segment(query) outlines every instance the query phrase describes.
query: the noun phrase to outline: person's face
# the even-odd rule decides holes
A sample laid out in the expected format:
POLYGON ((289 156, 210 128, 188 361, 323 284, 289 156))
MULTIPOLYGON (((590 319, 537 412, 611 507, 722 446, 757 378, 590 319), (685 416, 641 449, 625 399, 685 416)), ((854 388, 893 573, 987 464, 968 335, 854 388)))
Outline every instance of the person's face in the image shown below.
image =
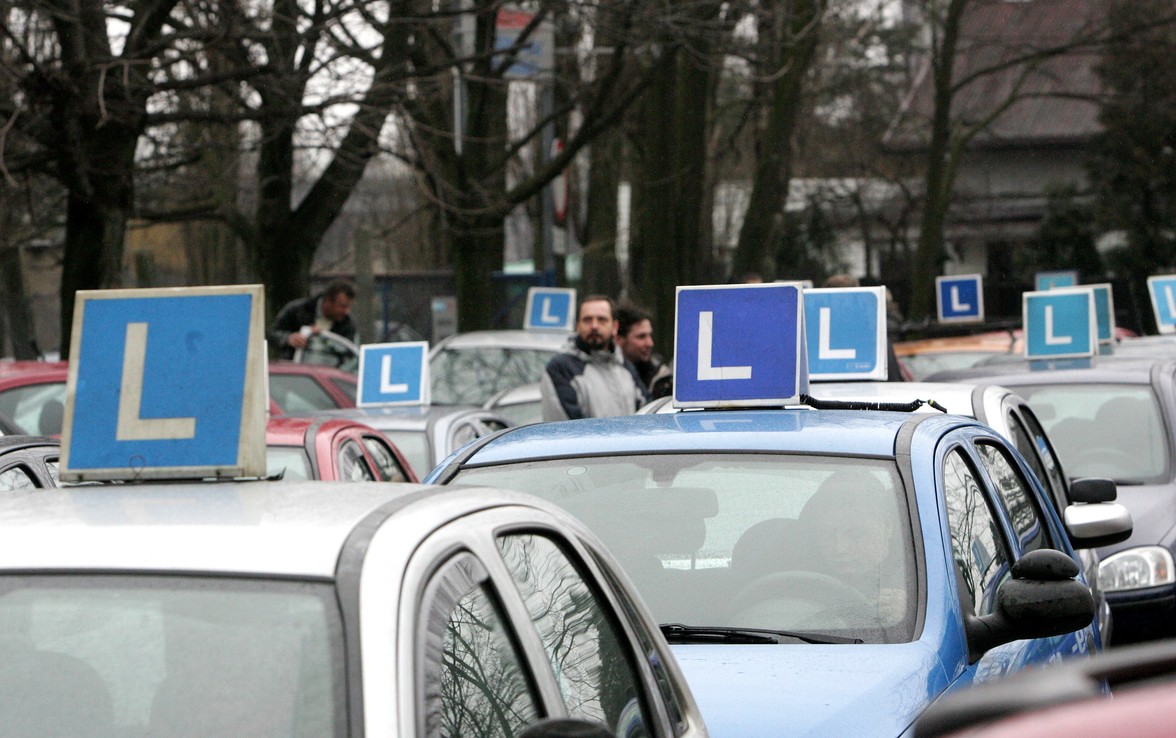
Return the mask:
POLYGON ((623 337, 617 335, 617 342, 621 347, 626 359, 633 362, 641 362, 650 361, 654 345, 651 322, 646 319, 632 325, 627 335, 623 337))
POLYGON ((869 570, 885 557, 888 545, 888 532, 883 521, 866 514, 856 514, 852 512, 842 518, 831 530, 823 531, 818 539, 822 558, 834 574, 851 578, 856 573, 869 570))
POLYGON ((598 349, 607 346, 614 336, 616 325, 612 315, 609 303, 602 300, 587 301, 581 305, 577 322, 577 332, 580 338, 593 349, 598 349))
POLYGON ((335 295, 323 298, 322 309, 324 317, 334 322, 338 322, 344 318, 350 313, 353 300, 344 293, 339 293, 335 295))

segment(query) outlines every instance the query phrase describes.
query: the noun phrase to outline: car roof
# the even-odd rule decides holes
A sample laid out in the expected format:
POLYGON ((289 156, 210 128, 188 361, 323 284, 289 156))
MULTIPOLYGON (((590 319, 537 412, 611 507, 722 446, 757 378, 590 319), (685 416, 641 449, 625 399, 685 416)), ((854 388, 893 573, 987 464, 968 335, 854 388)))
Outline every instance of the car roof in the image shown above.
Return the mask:
MULTIPOLYGON (((255 481, 194 483, 105 485, 45 490, 0 499, 0 570, 34 570, 174 572, 333 578, 339 557, 355 527, 375 514, 386 515, 398 504, 407 507, 445 494, 444 519, 464 505, 472 511, 526 496, 499 490, 490 496, 482 489, 482 503, 470 496, 452 497, 452 491, 412 484, 385 485, 364 483, 255 481)), ((428 524, 427 504, 424 520, 413 518, 414 531, 428 524)), ((434 516, 442 523, 441 511, 434 516)))
POLYGON ((323 430, 332 431, 350 427, 358 427, 364 430, 371 430, 370 426, 345 418, 326 418, 310 416, 283 416, 274 417, 267 421, 266 436, 266 445, 302 445, 305 440, 305 434, 313 426, 317 426, 316 431, 323 430))
POLYGON ((1088 368, 1076 368, 1034 369, 1028 359, 1011 362, 980 366, 967 369, 940 372, 929 377, 929 381, 948 381, 965 382, 970 380, 989 379, 1009 386, 1070 383, 1149 383, 1153 367, 1161 366, 1170 373, 1176 367, 1176 363, 1143 356, 1098 356, 1088 368))
MULTIPOLYGON (((693 411, 578 420, 570 422, 532 424, 504 430, 491 437, 493 442, 480 445, 462 462, 467 466, 549 458, 655 452, 739 452, 756 451, 839 454, 850 456, 893 456, 898 431, 912 416, 904 412, 784 409, 780 410, 745 410, 693 411)), ((957 424, 962 419, 957 416, 941 416, 957 424)), ((936 421, 935 416, 923 416, 923 421, 936 421)))
POLYGON ((346 380, 352 383, 357 383, 356 374, 333 367, 319 364, 310 364, 287 361, 274 361, 269 363, 268 368, 269 373, 278 374, 294 374, 317 375, 326 378, 334 378, 346 380))
POLYGON ((474 347, 493 347, 532 348, 558 350, 566 343, 571 333, 559 331, 495 330, 487 330, 454 334, 444 339, 433 347, 431 354, 443 349, 474 347))

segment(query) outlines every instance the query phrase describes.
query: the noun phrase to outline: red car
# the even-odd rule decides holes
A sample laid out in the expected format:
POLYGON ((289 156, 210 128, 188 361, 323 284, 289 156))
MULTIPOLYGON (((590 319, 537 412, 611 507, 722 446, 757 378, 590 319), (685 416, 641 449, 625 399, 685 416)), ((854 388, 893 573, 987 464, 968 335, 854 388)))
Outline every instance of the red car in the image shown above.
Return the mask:
POLYGON ((299 479, 358 481, 417 482, 417 477, 406 460, 384 434, 361 423, 342 419, 300 418, 280 417, 269 420, 266 433, 267 457, 267 477, 280 477, 286 480, 299 479))
POLYGON ((327 366, 289 362, 270 362, 269 367, 269 389, 271 401, 271 414, 295 414, 339 408, 351 408, 356 407, 357 379, 355 374, 327 366))

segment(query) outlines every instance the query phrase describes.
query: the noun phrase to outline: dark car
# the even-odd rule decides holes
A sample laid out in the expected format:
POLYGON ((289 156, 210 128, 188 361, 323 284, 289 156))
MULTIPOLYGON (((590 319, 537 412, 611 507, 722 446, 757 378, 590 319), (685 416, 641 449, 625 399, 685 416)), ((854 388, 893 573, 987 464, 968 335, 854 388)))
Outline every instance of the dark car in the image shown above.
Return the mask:
POLYGON ((0 435, 0 493, 58 486, 58 460, 60 452, 60 444, 58 438, 21 435, 0 435))
POLYGON ((1089 368, 1036 369, 1027 360, 934 375, 936 381, 992 381, 1013 389, 1028 400, 1060 455, 1067 473, 1074 477, 1109 477, 1118 483, 1118 499, 1130 512, 1135 525, 1132 535, 1125 541, 1098 549, 1102 560, 1099 580, 1114 614, 1116 643, 1123 643, 1176 635, 1176 571, 1172 560, 1176 547, 1176 362, 1144 357, 1109 357, 1099 357, 1089 368))

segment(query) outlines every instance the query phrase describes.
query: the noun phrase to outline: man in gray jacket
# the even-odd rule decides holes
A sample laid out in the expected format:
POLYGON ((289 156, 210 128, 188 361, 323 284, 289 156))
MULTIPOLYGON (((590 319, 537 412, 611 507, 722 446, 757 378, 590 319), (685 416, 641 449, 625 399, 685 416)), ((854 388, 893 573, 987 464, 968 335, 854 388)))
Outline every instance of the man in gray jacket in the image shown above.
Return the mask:
POLYGON ((626 415, 634 413, 649 397, 633 365, 625 359, 620 349, 614 342, 617 326, 613 301, 606 296, 590 295, 580 302, 575 333, 567 347, 549 361, 541 381, 543 420, 559 420, 626 415))

